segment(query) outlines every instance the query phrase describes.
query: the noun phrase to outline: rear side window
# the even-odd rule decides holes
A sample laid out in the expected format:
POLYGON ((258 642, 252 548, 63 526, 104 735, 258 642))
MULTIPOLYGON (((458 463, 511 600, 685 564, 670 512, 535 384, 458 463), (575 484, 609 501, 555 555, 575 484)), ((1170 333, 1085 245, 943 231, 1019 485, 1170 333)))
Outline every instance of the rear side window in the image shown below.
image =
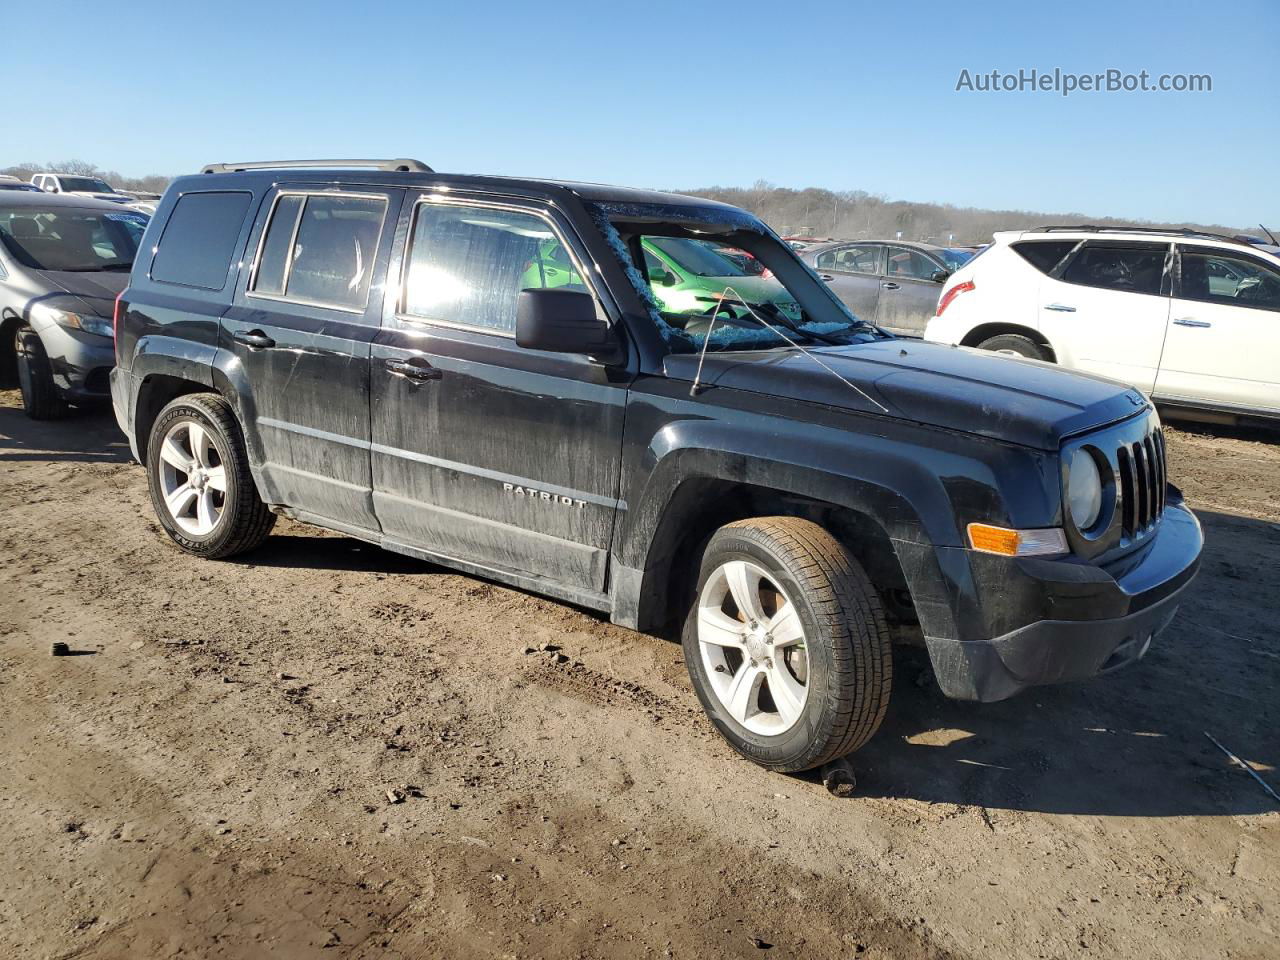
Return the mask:
POLYGON ((518 294, 525 288, 554 287, 585 289, 577 270, 547 271, 546 264, 561 243, 547 222, 531 214, 514 211, 432 203, 418 206, 404 281, 401 313, 426 320, 508 334, 514 334, 518 294))
POLYGON ((154 281, 217 291, 224 288, 237 239, 252 197, 249 192, 201 192, 185 194, 179 198, 164 228, 151 266, 150 277, 154 281))
POLYGON ((1012 249, 1040 272, 1047 274, 1066 256, 1075 248, 1079 241, 1071 240, 1069 241, 1025 241, 1012 244, 1012 249))
POLYGON ((1163 244, 1135 243, 1108 241, 1089 241, 1075 257, 1061 277, 1065 282, 1122 292, 1157 295, 1161 292, 1162 282, 1168 247, 1163 244))
POLYGON ((367 305, 372 272, 387 207, 386 198, 340 195, 286 195, 279 196, 265 235, 252 290, 255 294, 362 312, 367 305))

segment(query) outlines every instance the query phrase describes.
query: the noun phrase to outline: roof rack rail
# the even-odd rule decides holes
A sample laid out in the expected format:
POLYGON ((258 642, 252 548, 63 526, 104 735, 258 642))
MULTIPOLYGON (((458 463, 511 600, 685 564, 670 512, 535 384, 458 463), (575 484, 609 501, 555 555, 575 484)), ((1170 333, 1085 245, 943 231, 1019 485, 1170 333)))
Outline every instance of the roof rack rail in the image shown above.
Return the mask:
POLYGON ((214 163, 206 165, 201 169, 201 174, 228 173, 264 169, 297 168, 327 168, 342 169, 354 167, 369 167, 380 171, 434 173, 432 168, 420 161, 408 158, 394 159, 326 159, 259 161, 238 163, 214 163))
POLYGON ((1066 232, 1131 233, 1144 233, 1164 235, 1174 234, 1185 237, 1194 237, 1239 243, 1244 242, 1237 238, 1215 233, 1185 228, 1166 228, 1143 226, 1122 226, 1081 224, 1079 225, 1048 225, 1031 228, 1030 232, 1049 232, 1062 231, 1066 232))

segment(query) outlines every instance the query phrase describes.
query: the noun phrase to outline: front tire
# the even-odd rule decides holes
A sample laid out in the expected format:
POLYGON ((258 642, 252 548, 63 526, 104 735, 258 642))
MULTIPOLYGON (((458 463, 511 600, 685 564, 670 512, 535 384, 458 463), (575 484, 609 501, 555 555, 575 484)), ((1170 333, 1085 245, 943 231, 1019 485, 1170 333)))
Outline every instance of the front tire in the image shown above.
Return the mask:
POLYGON ((216 394, 183 395, 168 404, 155 419, 148 442, 147 469, 152 502, 159 521, 172 540, 189 553, 211 559, 226 558, 256 548, 268 535, 276 519, 257 495, 239 425, 226 401, 216 394))
POLYGON ((54 383, 52 367, 38 334, 28 326, 19 326, 14 335, 14 351, 20 389, 25 415, 34 420, 51 420, 63 418, 71 411, 69 406, 54 383))
POLYGON ((978 344, 979 349, 1043 361, 1051 361, 1052 357, 1049 352, 1044 346, 1025 336, 1018 334, 1001 334, 989 338, 978 344))
POLYGON ((784 772, 797 772, 820 766, 862 747, 878 729, 887 709, 893 679, 889 633, 878 594, 852 554, 821 526, 795 517, 769 517, 736 522, 719 529, 708 543, 701 566, 697 596, 684 626, 683 647, 693 686, 708 717, 735 750, 762 766, 784 772))

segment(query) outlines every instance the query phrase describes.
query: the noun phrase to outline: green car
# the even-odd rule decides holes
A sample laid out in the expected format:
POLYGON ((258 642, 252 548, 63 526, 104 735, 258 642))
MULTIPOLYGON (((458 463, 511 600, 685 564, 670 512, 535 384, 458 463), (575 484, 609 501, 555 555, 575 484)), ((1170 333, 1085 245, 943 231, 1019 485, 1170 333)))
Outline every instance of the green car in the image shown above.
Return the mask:
MULTIPOLYGON (((648 277, 654 297, 661 311, 681 326, 680 318, 712 314, 721 298, 727 296, 731 302, 739 298, 751 304, 772 303, 788 318, 798 322, 802 319, 800 306, 782 284, 773 279, 749 274, 737 263, 716 251, 717 242, 665 237, 645 237, 642 241, 648 277)), ((527 265, 522 281, 525 287, 555 287, 581 282, 570 259, 558 243, 553 240, 540 244, 538 257, 527 265)))

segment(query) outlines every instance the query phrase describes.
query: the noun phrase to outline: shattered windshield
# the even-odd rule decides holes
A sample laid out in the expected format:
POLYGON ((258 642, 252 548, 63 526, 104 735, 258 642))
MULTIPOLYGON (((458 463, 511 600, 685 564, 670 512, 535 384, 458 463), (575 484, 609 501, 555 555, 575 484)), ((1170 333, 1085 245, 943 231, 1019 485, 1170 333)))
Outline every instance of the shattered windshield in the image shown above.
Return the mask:
POLYGON ((791 249, 756 219, 741 211, 640 204, 600 204, 593 205, 596 219, 673 353, 740 350, 771 349, 790 345, 849 344, 886 336, 851 313, 791 249), (750 273, 741 265, 746 258, 759 265, 750 273), (714 216, 703 224, 699 215, 714 216))

